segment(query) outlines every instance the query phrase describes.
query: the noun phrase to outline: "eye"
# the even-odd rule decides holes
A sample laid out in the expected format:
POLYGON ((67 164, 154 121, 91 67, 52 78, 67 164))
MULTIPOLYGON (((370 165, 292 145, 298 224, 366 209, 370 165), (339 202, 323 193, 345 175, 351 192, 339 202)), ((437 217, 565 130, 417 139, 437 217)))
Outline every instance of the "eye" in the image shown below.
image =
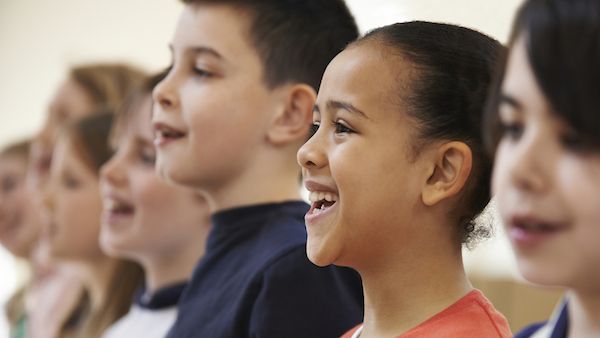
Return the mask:
POLYGON ((15 177, 9 176, 8 177, 4 177, 2 180, 2 189, 3 193, 8 193, 16 188, 17 184, 17 181, 15 177))
POLYGON ((144 165, 153 166, 155 165, 156 157, 156 155, 154 149, 145 148, 145 149, 140 150, 140 159, 144 165))
POLYGON ((354 133, 355 131, 348 126, 343 120, 338 120, 334 123, 335 129, 335 133, 338 134, 345 134, 354 133))
POLYGON ((203 67, 195 66, 193 69, 194 74, 198 77, 203 78, 209 78, 214 77, 215 74, 213 72, 209 71, 203 67))
POLYGON ((75 189, 79 187, 80 185, 80 181, 70 175, 68 175, 63 177, 62 182, 63 186, 70 189, 75 189))
POLYGON ((591 151, 593 147, 576 132, 572 131, 564 133, 560 136, 560 141, 563 147, 567 150, 576 153, 587 153, 591 151))
POLYGON ((522 136, 524 129, 524 128, 521 124, 512 122, 514 123, 502 123, 501 127, 502 129, 502 138, 506 137, 512 140, 517 140, 522 136))
POLYGON ((311 137, 315 135, 319 128, 320 124, 320 122, 316 121, 317 122, 313 122, 310 128, 309 133, 309 137, 311 137))

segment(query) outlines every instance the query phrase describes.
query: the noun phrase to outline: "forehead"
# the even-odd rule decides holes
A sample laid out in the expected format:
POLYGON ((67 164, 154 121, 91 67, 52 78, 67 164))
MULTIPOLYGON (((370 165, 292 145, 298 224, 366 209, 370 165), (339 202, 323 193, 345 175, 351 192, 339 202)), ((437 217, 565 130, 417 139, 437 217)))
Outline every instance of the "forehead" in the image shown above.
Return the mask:
POLYGON ((25 174, 26 169, 27 165, 27 159, 25 155, 15 154, 5 154, 0 156, 0 171, 6 171, 17 172, 25 174))
POLYGON ((412 72, 410 63, 399 55, 392 55, 388 49, 380 47, 374 42, 365 42, 350 47, 335 57, 325 71, 321 87, 319 91, 319 99, 324 100, 333 99, 360 104, 366 110, 371 110, 375 107, 387 106, 396 107, 401 104, 402 98, 408 95, 408 85, 412 72))
POLYGON ((175 51, 183 49, 202 46, 212 48, 225 57, 244 57, 250 54, 258 55, 251 42, 250 27, 250 15, 240 10, 228 5, 209 4, 201 4, 199 5, 186 5, 179 18, 174 35, 172 39, 172 44, 175 51))
POLYGON ((546 113, 550 112, 548 103, 540 88, 529 64, 526 48, 525 40, 522 36, 516 40, 511 49, 508 60, 506 74, 502 86, 502 90, 504 94, 517 100, 524 110, 539 113, 546 113))

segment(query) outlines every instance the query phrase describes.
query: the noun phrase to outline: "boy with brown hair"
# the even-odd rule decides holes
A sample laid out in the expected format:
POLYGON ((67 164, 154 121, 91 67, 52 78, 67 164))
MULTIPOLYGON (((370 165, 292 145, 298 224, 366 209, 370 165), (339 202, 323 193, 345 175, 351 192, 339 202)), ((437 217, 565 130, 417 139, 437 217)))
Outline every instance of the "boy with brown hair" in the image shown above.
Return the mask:
POLYGON ((199 263, 182 298, 178 318, 168 337, 286 337, 337 337, 362 320, 362 293, 359 279, 354 271, 338 267, 316 268, 306 257, 306 232, 303 219, 309 205, 301 201, 298 178, 299 168, 295 160, 297 150, 307 138, 317 89, 324 70, 330 60, 359 35, 353 18, 342 0, 188 0, 179 20, 171 46, 173 57, 172 70, 153 92, 156 106, 153 122, 156 133, 157 169, 163 177, 174 183, 194 188, 205 196, 211 208, 213 229, 208 239, 205 256, 199 263))

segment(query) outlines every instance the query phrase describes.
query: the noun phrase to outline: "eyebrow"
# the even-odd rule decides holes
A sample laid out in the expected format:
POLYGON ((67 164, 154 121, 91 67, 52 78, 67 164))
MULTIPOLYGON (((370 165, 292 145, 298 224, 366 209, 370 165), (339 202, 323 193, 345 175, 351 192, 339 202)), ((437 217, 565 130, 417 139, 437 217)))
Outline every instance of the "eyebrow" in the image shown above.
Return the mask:
POLYGON ((507 94, 501 92, 499 100, 499 105, 504 104, 506 104, 518 110, 522 110, 522 106, 520 102, 519 102, 513 97, 507 94))
MULTIPOLYGON (((219 59, 224 59, 224 57, 214 49, 209 47, 203 46, 192 46, 187 48, 186 47, 185 52, 189 53, 202 54, 206 54, 210 55, 219 59)), ((169 48, 173 53, 173 45, 169 43, 169 48)))
MULTIPOLYGON (((365 113, 351 104, 346 102, 335 100, 329 100, 326 104, 327 110, 337 110, 341 109, 347 111, 351 113, 359 116, 366 119, 369 119, 365 113)), ((320 113, 320 109, 316 104, 313 109, 314 112, 320 113)))

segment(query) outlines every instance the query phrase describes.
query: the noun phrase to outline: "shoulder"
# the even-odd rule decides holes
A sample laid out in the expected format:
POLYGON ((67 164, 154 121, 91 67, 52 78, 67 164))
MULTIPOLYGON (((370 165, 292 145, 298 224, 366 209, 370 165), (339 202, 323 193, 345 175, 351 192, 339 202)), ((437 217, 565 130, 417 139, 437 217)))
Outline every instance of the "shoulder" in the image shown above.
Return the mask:
POLYGON ((338 337, 362 320, 362 286, 358 275, 354 270, 332 266, 321 268, 314 265, 307 259, 304 246, 289 251, 275 260, 263 271, 261 285, 252 311, 251 330, 259 336, 296 337, 338 337))

